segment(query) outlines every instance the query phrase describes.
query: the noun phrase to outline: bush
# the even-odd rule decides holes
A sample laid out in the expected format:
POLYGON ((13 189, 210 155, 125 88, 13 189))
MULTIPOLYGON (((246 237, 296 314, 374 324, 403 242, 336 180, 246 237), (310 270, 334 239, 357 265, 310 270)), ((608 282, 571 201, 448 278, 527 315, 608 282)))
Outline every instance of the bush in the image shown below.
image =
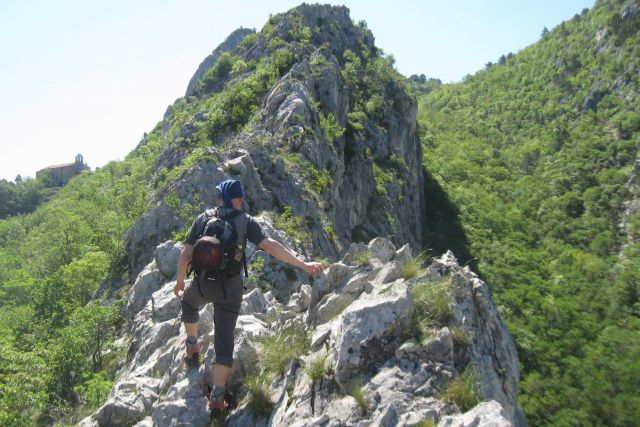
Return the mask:
POLYGON ((285 232, 288 235, 295 240, 301 243, 307 243, 311 242, 311 235, 306 226, 302 217, 294 215, 291 206, 285 206, 283 213, 274 219, 274 227, 285 232))
POLYGON ((333 113, 329 113, 326 117, 321 111, 320 114, 320 124, 323 131, 323 134, 328 143, 332 143, 336 138, 340 138, 344 133, 345 129, 341 127, 333 113))

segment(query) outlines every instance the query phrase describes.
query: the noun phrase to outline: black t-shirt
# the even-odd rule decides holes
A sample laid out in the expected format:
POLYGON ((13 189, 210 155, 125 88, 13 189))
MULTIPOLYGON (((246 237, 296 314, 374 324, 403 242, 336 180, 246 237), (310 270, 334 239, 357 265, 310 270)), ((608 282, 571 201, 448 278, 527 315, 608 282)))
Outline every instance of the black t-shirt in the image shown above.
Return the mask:
MULTIPOLYGON (((197 216, 184 242, 186 244, 193 246, 199 237, 202 237, 198 234, 204 231, 204 227, 209 218, 204 212, 197 216)), ((246 238, 257 246, 260 242, 266 238, 264 231, 258 222, 254 218, 247 214, 244 214, 248 216, 247 231, 246 238)))

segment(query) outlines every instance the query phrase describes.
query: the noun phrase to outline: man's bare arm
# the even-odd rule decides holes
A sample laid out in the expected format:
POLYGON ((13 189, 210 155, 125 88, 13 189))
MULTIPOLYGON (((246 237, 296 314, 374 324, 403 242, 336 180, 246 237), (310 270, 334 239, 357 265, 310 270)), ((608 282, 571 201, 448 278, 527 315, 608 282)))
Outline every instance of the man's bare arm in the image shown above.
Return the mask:
POLYGON ((270 238, 264 238, 258 246, 263 250, 280 261, 297 267, 310 274, 314 274, 323 271, 323 267, 321 263, 317 262, 306 262, 300 259, 292 252, 280 243, 270 238))
POLYGON ((191 245, 185 244, 180 256, 177 272, 177 279, 176 284, 174 288, 174 295, 181 300, 185 285, 184 280, 185 280, 188 266, 191 261, 193 252, 193 246, 191 245))

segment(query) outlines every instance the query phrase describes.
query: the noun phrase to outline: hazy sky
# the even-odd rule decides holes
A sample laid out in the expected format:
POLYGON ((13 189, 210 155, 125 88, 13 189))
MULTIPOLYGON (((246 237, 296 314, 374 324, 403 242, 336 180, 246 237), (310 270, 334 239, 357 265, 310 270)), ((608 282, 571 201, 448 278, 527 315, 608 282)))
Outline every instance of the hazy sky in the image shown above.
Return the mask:
MULTIPOLYGON (((138 144, 144 132, 152 129, 175 99, 184 95, 188 82, 202 60, 235 29, 241 27, 261 29, 271 15, 288 10, 301 2, 278 0, 213 1, 197 0, 121 0, 99 1, 75 0, 0 0, 0 179, 13 180, 17 174, 34 177, 37 170, 52 164, 72 162, 79 152, 91 168, 99 167, 111 160, 121 159, 138 144)), ((325 0, 321 3, 344 4, 349 7, 353 21, 365 20, 375 36, 377 46, 395 57, 397 69, 405 75, 418 74, 439 78, 444 82, 459 81, 464 75, 473 73, 501 55, 520 50, 538 40, 544 26, 550 29, 594 4, 594 0, 452 0, 393 1, 371 0, 336 1, 325 0)))

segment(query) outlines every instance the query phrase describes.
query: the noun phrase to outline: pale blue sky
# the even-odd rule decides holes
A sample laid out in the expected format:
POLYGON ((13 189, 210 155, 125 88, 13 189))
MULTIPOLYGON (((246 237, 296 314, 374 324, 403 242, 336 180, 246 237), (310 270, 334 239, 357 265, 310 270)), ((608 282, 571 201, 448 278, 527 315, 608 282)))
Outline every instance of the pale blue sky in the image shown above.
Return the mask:
MULTIPOLYGON (((241 26, 260 30, 270 15, 288 10, 301 2, 280 0, 215 1, 211 0, 115 0, 107 1, 57 0, 0 0, 0 179, 13 180, 16 175, 35 176, 35 171, 51 164, 71 162, 81 152, 92 169, 123 157, 137 145, 145 131, 150 131, 161 118, 167 106, 184 93, 189 80, 202 60, 235 29, 241 26)), ((518 51, 539 39, 543 27, 552 28, 594 4, 594 0, 458 0, 388 1, 366 0, 340 1, 326 0, 321 3, 343 4, 349 7, 353 21, 365 20, 375 36, 377 46, 395 57, 398 70, 405 75, 418 74, 439 78, 445 82, 458 81, 465 75, 474 73, 489 61, 495 62, 500 55, 518 51)))

